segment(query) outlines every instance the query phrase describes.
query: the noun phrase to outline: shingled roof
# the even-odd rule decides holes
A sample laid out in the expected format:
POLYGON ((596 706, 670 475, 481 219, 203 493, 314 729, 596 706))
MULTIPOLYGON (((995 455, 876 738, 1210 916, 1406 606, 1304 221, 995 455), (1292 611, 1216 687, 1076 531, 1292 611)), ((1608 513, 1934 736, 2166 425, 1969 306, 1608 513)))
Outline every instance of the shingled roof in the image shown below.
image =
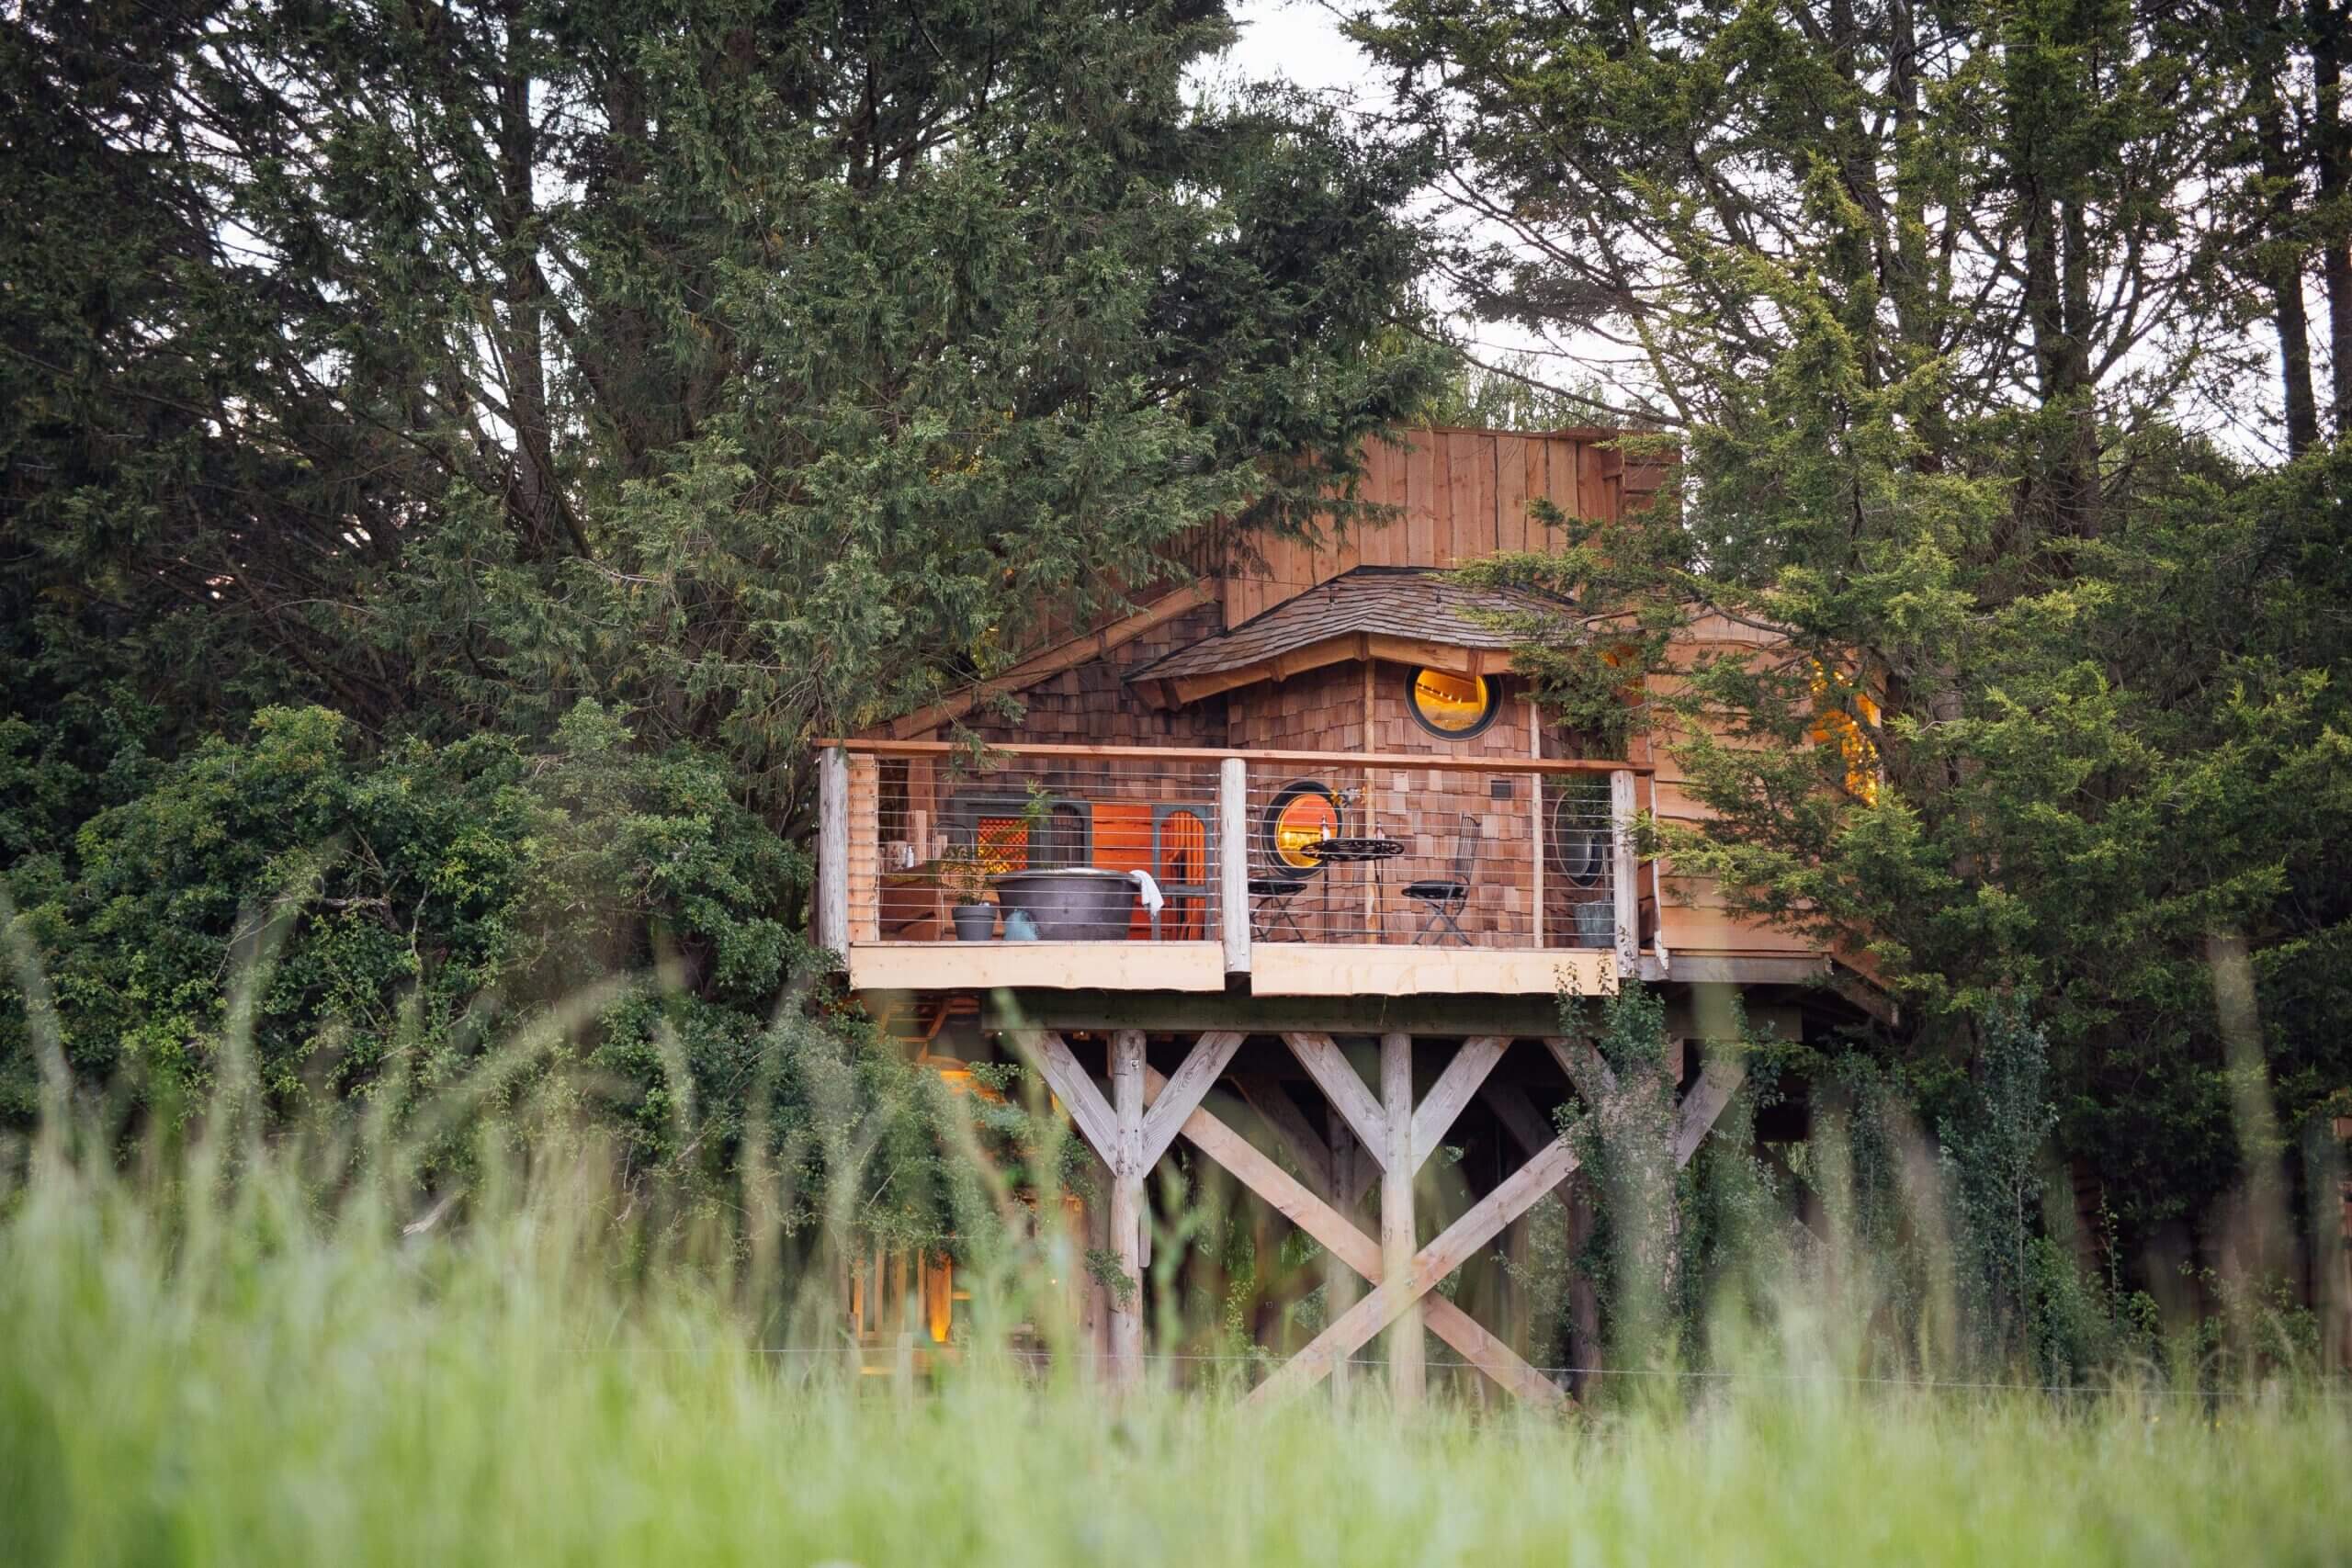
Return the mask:
POLYGON ((1127 680, 1171 705, 1254 679, 1275 678, 1347 657, 1392 658, 1482 674, 1507 668, 1513 637, 1487 620, 1488 615, 1562 611, 1566 601, 1528 591, 1475 588, 1433 569, 1363 566, 1313 587, 1223 633, 1189 645, 1130 671, 1127 680))

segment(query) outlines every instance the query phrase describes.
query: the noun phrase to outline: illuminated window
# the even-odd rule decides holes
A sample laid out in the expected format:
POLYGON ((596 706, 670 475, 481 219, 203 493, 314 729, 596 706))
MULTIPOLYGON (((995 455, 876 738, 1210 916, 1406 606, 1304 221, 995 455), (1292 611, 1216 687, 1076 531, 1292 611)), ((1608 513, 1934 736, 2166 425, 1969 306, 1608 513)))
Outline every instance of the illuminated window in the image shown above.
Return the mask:
POLYGON ((1877 805, 1883 772, 1877 747, 1862 726, 1880 727, 1879 705, 1849 677, 1814 660, 1810 682, 1816 706, 1815 721, 1807 733, 1816 744, 1837 746, 1844 769, 1844 784, 1848 792, 1867 805, 1877 805))
POLYGON ((1321 863, 1305 852, 1307 845, 1341 834, 1341 816, 1336 794, 1328 786, 1316 781, 1299 781, 1284 786, 1272 799, 1266 811, 1263 829, 1264 860, 1276 874, 1294 877, 1311 875, 1321 869, 1321 863))
POLYGON ((1482 676, 1467 676, 1426 668, 1414 671, 1408 686, 1408 705, 1417 721, 1431 733, 1448 739, 1466 739, 1482 732, 1495 718, 1497 708, 1487 682, 1482 676))

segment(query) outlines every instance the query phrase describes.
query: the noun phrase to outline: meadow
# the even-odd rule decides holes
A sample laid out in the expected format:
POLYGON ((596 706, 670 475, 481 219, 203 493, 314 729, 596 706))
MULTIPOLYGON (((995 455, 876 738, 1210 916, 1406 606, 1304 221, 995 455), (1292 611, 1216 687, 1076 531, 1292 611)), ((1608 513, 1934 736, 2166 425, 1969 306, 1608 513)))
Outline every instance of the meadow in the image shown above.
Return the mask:
POLYGON ((1647 1377, 1563 1421, 1451 1403, 1399 1418, 1363 1378, 1345 1409, 1326 1395, 1266 1414, 1212 1392, 1157 1390, 1118 1404, 1072 1373, 993 1357, 980 1343, 933 1385, 851 1376, 807 1325, 755 1332, 724 1279, 613 1243, 624 1199, 592 1144, 545 1149, 488 1179, 461 1217, 399 1209, 383 1184, 226 1137, 140 1163, 77 1156, 58 1138, 19 1152, 0 1211, 0 1562, 11 1563, 1051 1563, 1982 1562, 2341 1562, 2352 1559, 2352 1406, 2310 1380, 2188 1392, 2157 1379, 2093 1393, 1905 1386, 1862 1377, 1835 1315, 1788 1298, 1775 1330, 1726 1375, 1647 1377))

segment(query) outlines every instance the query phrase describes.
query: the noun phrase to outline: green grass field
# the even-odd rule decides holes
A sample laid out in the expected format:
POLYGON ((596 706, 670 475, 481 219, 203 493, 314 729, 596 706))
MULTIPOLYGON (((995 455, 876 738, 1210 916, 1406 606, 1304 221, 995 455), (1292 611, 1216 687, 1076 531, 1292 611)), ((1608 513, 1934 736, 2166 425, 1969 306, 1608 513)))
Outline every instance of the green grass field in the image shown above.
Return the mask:
POLYGON ((976 1361, 928 1393, 842 1377, 833 1358, 761 1354, 693 1270, 638 1268, 622 1282, 598 1236, 613 1219, 592 1181, 526 1183, 457 1224, 406 1236, 361 1184, 334 1203, 268 1162, 220 1205, 181 1201, 219 1182, 208 1156, 164 1181, 52 1164, 0 1203, 0 1563, 198 1562, 1308 1563, 1771 1562, 2335 1562, 2352 1561, 2352 1413, 2333 1395, 2241 1390, 2223 1399, 1900 1390, 1837 1376, 1836 1359, 1759 1352, 1752 1375, 1678 1381, 1562 1423, 1453 1407, 1394 1420, 1367 1397, 1344 1416, 1326 1397, 1268 1416, 1201 1394, 1153 1393, 1117 1409, 1091 1389, 976 1361))

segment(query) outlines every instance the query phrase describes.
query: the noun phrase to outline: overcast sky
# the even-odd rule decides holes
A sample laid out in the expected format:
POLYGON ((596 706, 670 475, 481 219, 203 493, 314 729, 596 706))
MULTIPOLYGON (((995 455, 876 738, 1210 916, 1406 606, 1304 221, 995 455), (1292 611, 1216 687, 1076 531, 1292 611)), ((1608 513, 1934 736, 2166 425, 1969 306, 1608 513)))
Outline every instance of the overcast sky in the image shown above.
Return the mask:
POLYGON ((1341 35, 1333 13, 1311 0, 1237 0, 1231 8, 1243 31, 1240 42, 1227 56, 1229 64, 1246 77, 1284 77, 1303 86, 1317 89, 1354 87, 1365 78, 1366 62, 1360 51, 1341 35))

